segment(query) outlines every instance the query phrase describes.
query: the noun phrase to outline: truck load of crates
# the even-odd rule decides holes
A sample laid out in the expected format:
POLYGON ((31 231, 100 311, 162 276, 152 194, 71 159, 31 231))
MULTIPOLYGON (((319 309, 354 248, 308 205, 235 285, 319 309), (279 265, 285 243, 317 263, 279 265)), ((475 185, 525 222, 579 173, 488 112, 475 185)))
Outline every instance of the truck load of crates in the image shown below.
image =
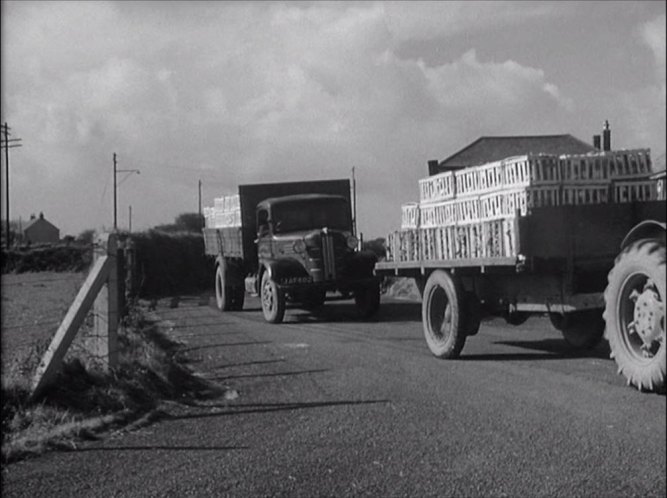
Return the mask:
POLYGON ((665 191, 652 176, 650 149, 633 149, 562 155, 529 154, 453 171, 447 171, 419 180, 419 202, 405 203, 401 208, 401 229, 389 234, 387 240, 387 261, 396 262, 485 258, 505 258, 518 256, 515 226, 518 218, 527 216, 533 207, 628 203, 638 201, 665 200, 665 191))
POLYGON ((211 207, 204 207, 203 212, 205 219, 205 224, 206 228, 220 228, 241 227, 241 215, 240 196, 236 194, 218 197, 214 199, 214 205, 211 207))

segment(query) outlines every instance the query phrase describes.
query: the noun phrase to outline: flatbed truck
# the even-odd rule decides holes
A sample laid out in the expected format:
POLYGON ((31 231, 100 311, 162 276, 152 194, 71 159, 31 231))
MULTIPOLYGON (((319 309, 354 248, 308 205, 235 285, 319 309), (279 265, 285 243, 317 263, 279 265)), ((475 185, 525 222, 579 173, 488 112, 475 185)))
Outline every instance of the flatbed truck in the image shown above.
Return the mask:
POLYGON ((517 216, 496 234, 504 240, 507 251, 504 257, 441 257, 448 252, 430 239, 428 228, 396 235, 411 238, 411 250, 398 257, 399 248, 405 241, 393 240, 394 247, 388 247, 390 260, 377 262, 375 275, 414 278, 422 297, 422 320, 424 335, 430 351, 438 358, 451 359, 459 357, 467 338, 478 333, 482 312, 504 317, 509 324, 518 325, 534 314, 547 314, 567 342, 575 348, 591 348, 604 336, 609 342, 611 354, 628 383, 646 391, 665 391, 665 299, 665 200, 610 204, 570 205, 535 207, 525 216, 517 216))

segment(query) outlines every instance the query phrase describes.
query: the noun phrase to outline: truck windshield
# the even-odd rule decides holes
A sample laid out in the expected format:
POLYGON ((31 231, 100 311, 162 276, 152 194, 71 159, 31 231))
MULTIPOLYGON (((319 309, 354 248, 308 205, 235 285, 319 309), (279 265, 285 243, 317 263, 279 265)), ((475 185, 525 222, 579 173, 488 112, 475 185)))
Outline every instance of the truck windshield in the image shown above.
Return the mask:
POLYGON ((351 222, 348 204, 344 199, 311 199, 277 204, 273 210, 274 232, 279 233, 324 228, 343 230, 350 230, 351 222))

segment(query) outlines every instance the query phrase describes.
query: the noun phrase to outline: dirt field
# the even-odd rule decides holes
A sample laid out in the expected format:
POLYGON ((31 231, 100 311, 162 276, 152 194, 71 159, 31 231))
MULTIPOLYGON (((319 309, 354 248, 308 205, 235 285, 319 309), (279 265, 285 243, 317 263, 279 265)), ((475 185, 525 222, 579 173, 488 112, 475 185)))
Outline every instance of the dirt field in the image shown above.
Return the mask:
POLYGON ((1 278, 1 293, 2 313, 1 324, 2 370, 3 381, 28 367, 35 366, 35 349, 41 345, 42 349, 46 347, 68 310, 85 278, 85 273, 70 273, 41 272, 37 273, 3 274, 1 278))

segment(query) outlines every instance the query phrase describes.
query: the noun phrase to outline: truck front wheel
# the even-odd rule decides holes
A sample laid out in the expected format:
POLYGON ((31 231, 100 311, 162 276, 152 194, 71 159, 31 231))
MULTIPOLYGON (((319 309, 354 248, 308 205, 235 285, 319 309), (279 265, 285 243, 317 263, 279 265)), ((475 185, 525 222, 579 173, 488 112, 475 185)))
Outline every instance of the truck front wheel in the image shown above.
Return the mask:
POLYGON ((453 359, 458 357, 465 343, 467 326, 464 311, 465 295, 458 278, 442 270, 436 270, 429 276, 424 289, 422 304, 422 320, 425 338, 428 346, 433 355, 439 358, 448 359, 453 359))
POLYGON ((664 391, 666 378, 665 301, 665 242, 652 239, 644 239, 635 242, 623 250, 616 260, 615 265, 608 276, 608 285, 605 291, 605 304, 604 319, 606 323, 605 335, 610 345, 611 355, 616 361, 619 373, 625 376, 629 385, 635 385, 639 390, 656 391, 664 391))
POLYGON ((283 321, 285 310, 285 297, 284 293, 270 277, 268 271, 262 275, 260 294, 263 313, 266 321, 270 323, 280 323, 283 321))

